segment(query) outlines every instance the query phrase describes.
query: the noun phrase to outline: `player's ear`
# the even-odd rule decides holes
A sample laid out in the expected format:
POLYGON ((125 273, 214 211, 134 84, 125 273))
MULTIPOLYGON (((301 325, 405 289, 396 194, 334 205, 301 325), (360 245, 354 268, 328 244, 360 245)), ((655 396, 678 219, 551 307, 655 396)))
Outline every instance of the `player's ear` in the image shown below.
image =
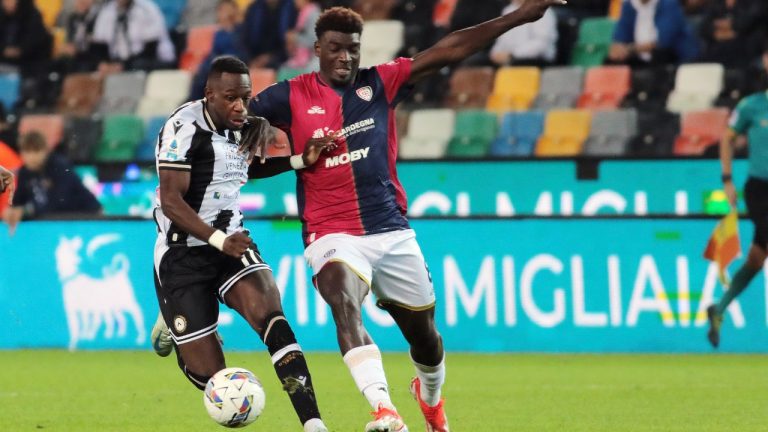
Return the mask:
POLYGON ((211 101, 213 95, 213 91, 210 86, 211 85, 207 84, 204 89, 204 95, 206 99, 206 100, 211 101))
POLYGON ((314 46, 314 52, 315 56, 319 58, 320 56, 320 43, 319 39, 315 41, 314 46))

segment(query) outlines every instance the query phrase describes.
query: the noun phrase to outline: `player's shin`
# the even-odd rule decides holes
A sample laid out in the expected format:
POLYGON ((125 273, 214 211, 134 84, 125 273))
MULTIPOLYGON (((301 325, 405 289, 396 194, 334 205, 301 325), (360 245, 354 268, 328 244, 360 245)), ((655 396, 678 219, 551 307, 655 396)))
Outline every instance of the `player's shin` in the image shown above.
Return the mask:
MULTIPOLYGON (((262 338, 271 356, 276 373, 289 397, 302 424, 306 426, 315 424, 322 425, 310 374, 304 355, 296 340, 293 332, 288 322, 282 313, 276 312, 266 317, 262 338)), ((310 430, 324 430, 319 428, 310 430)))
POLYGON ((343 358, 345 363, 349 369, 358 388, 368 401, 373 409, 376 410, 382 405, 389 408, 394 408, 392 404, 385 375, 380 351, 376 344, 372 344, 353 348, 346 353, 343 358))
POLYGON ((196 387, 200 390, 205 390, 206 385, 210 377, 197 374, 189 370, 186 365, 182 357, 176 349, 177 356, 177 360, 179 367, 190 382, 196 387))

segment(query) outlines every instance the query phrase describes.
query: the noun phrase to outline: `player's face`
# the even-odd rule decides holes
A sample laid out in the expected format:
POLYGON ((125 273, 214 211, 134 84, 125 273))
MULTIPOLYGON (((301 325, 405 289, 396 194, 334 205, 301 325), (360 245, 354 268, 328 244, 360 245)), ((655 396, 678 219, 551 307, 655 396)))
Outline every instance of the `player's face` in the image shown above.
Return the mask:
POLYGON ((210 80, 205 92, 208 105, 208 109, 211 116, 217 127, 223 127, 227 129, 236 130, 241 129, 246 120, 247 114, 247 105, 251 95, 251 82, 248 74, 237 74, 224 72, 218 79, 210 80))
POLYGON ((326 81, 335 86, 346 86, 353 80, 358 70, 360 59, 360 33, 354 33, 350 34, 334 31, 326 31, 315 44, 315 53, 320 62, 320 71, 321 75, 326 81))

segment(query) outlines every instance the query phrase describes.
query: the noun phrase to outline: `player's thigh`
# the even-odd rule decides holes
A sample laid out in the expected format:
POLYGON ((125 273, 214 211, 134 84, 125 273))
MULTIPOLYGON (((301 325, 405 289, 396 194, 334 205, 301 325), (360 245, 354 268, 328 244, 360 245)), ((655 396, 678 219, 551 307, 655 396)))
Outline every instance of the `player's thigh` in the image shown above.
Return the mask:
POLYGON ((750 178, 745 185, 744 192, 744 196, 750 220, 753 222, 754 226, 753 244, 765 252, 768 244, 768 182, 754 178, 750 178))
POLYGON ((332 234, 321 238, 310 245, 305 249, 305 258, 313 271, 313 280, 318 291, 332 309, 342 308, 359 307, 370 289, 370 282, 372 278, 372 267, 369 258, 361 250, 359 237, 341 234, 332 234))
POLYGON ((377 298, 377 304, 383 308, 388 305, 392 305, 415 312, 428 310, 434 307, 435 303, 434 289, 430 273, 425 259, 412 230, 396 232, 398 239, 390 245, 387 251, 378 261, 373 274, 372 289, 377 298))
POLYGON ((170 330, 174 342, 178 347, 215 333, 218 320, 218 302, 214 288, 217 266, 216 256, 202 247, 180 247, 168 249, 160 261, 159 267, 155 272, 156 290, 162 314, 170 330))
POLYGON ((267 268, 250 273, 238 280, 226 294, 225 303, 235 310, 248 321, 251 326, 260 334, 264 331, 265 319, 276 312, 282 312, 281 297, 271 271, 267 268))

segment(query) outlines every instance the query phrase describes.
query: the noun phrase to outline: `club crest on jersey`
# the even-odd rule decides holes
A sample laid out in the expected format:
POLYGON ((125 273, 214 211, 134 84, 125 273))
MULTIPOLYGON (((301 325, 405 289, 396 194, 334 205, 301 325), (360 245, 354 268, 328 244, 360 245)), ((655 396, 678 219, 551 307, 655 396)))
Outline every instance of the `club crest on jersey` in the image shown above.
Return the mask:
POLYGON ((356 94, 362 99, 366 101, 371 101, 373 94, 372 88, 370 86, 367 86, 356 89, 356 94))

